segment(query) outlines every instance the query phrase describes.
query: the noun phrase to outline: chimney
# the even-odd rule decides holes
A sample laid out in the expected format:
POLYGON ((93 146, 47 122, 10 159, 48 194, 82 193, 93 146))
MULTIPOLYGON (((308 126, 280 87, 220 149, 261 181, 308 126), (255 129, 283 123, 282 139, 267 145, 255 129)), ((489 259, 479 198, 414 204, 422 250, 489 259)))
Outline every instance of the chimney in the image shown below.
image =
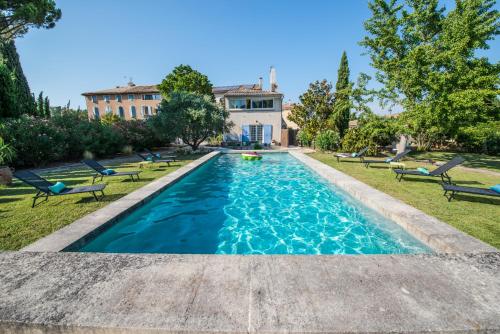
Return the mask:
POLYGON ((276 71, 274 67, 272 65, 270 68, 270 76, 269 74, 270 80, 270 90, 273 92, 275 92, 278 86, 276 80, 276 71))
POLYGON ((259 82, 258 87, 261 91, 263 88, 263 78, 261 77, 259 77, 259 82))

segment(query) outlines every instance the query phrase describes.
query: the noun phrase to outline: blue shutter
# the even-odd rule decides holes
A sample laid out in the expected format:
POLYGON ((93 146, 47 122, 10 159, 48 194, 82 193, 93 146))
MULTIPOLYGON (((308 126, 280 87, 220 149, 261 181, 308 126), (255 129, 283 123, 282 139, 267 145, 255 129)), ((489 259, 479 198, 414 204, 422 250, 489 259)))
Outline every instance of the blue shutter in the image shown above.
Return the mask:
POLYGON ((242 128, 242 137, 241 141, 244 142, 250 142, 249 135, 250 129, 249 125, 243 125, 242 128))
POLYGON ((266 144, 271 144, 272 140, 272 125, 263 125, 263 143, 266 144))

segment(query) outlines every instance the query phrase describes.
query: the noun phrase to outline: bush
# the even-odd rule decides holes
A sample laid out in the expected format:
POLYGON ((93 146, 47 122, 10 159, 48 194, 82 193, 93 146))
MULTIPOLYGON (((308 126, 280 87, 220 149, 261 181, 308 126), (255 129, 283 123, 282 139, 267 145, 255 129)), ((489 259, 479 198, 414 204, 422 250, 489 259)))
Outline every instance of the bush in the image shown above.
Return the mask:
POLYGON ((314 138, 312 134, 311 134, 307 131, 303 130, 299 130, 298 134, 297 135, 297 140, 300 145, 310 147, 312 144, 314 138))
POLYGON ((5 142, 11 145, 17 151, 17 157, 13 163, 17 166, 36 166, 45 164, 51 161, 59 160, 64 157, 64 148, 60 145, 64 143, 64 139, 58 131, 51 124, 48 120, 29 117, 25 116, 17 119, 10 119, 4 122, 4 126, 1 130, 0 136, 4 138, 5 142))
POLYGON ((107 156, 122 152, 125 146, 129 146, 128 150, 146 148, 168 143, 160 143, 146 122, 140 121, 126 121, 120 120, 114 123, 106 123, 94 120, 89 121, 85 113, 73 111, 69 111, 48 119, 44 119, 24 116, 20 118, 4 120, 4 126, 0 128, 0 137, 4 138, 5 142, 13 147, 17 153, 17 158, 14 162, 15 166, 20 167, 40 166, 55 161, 81 159, 85 154, 97 157, 107 156))
POLYGON ((315 140, 315 146, 316 146, 322 151, 332 151, 338 148, 340 143, 340 137, 338 133, 332 130, 321 131, 316 137, 315 140))
POLYGON ((253 149, 256 150, 261 150, 263 148, 262 145, 258 144, 260 143, 256 143, 253 145, 253 149))
POLYGON ((368 154, 376 154, 379 146, 387 146, 397 139, 397 127, 396 120, 373 115, 371 115, 366 118, 359 121, 359 125, 355 128, 349 129, 344 137, 342 141, 342 149, 346 151, 353 152, 358 151, 367 146, 369 147, 368 154))
POLYGON ((208 144, 211 146, 221 146, 221 145, 223 141, 223 135, 221 134, 217 134, 219 135, 212 136, 207 139, 208 144))
POLYGON ((156 135, 149 123, 139 120, 133 120, 129 121, 121 120, 113 124, 114 129, 118 131, 123 138, 123 140, 135 150, 141 150, 145 148, 151 148, 156 146, 160 146, 162 143, 156 135))
POLYGON ((481 123, 476 125, 460 129, 457 136, 457 143, 464 149, 471 152, 479 152, 487 154, 500 154, 500 121, 493 122, 481 123))

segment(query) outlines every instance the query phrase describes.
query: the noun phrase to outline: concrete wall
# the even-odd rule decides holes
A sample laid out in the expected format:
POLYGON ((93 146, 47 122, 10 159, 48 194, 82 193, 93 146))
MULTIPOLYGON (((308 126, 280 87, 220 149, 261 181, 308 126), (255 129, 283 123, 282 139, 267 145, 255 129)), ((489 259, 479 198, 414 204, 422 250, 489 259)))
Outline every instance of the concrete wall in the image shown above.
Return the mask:
POLYGON ((110 101, 106 102, 104 99, 104 95, 97 95, 97 104, 92 102, 92 96, 85 96, 89 119, 94 119, 94 108, 96 105, 99 109, 100 117, 103 117, 106 113, 106 108, 108 105, 111 109, 113 114, 119 116, 118 111, 119 106, 124 108, 125 119, 128 120, 132 119, 130 110, 131 106, 136 106, 136 111, 137 119, 144 119, 142 112, 142 106, 148 106, 152 107, 153 114, 156 114, 158 106, 161 100, 142 100, 142 94, 133 94, 135 99, 131 100, 128 99, 128 94, 122 94, 122 101, 118 102, 116 99, 116 95, 110 95, 110 101))
MULTIPOLYGON (((272 140, 276 143, 281 143, 282 109, 282 100, 278 97, 274 97, 273 100, 274 109, 263 109, 241 110, 235 110, 229 109, 229 99, 225 97, 226 108, 230 113, 229 120, 233 122, 234 126, 229 133, 225 135, 225 138, 230 138, 233 140, 240 140, 242 132, 242 125, 272 125, 272 140)), ((254 97, 237 97, 239 99, 256 98, 254 97)))

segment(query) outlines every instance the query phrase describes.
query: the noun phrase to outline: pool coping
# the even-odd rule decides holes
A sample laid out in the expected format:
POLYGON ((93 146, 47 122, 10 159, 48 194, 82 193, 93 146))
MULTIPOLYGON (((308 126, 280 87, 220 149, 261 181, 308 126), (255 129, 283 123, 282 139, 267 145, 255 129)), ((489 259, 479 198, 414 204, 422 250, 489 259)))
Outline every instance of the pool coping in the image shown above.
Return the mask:
MULTIPOLYGON (((402 227, 410 234, 438 253, 474 253, 497 252, 497 249, 460 231, 449 225, 407 204, 325 164, 297 150, 262 150, 261 153, 288 153, 314 171, 321 177, 363 203, 364 205, 396 223, 402 227)), ((70 247, 77 247, 90 237, 99 233, 124 215, 151 200, 164 190, 215 157, 221 154, 235 154, 245 152, 240 150, 228 150, 223 152, 218 150, 211 152, 196 160, 138 189, 100 209, 85 216, 21 249, 24 252, 60 252, 70 247)))
POLYGON ((87 215, 21 249, 22 252, 58 252, 63 250, 72 245, 77 244, 87 238, 98 233, 121 217, 143 204, 150 201, 165 189, 178 181, 221 153, 220 151, 213 151, 168 174, 153 181, 102 208, 87 215))
POLYGON ((360 181, 305 154, 298 152, 290 151, 289 153, 314 171, 329 182, 346 192, 356 199, 360 201, 366 206, 401 226, 410 234, 428 246, 433 250, 439 253, 474 253, 497 252, 497 249, 475 238, 464 233, 432 216, 426 214, 420 210, 401 201, 360 181))

